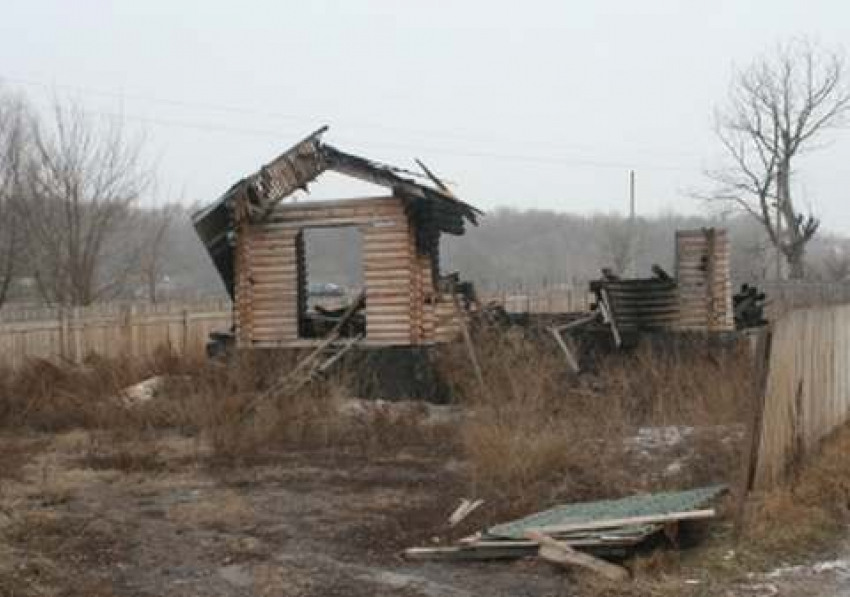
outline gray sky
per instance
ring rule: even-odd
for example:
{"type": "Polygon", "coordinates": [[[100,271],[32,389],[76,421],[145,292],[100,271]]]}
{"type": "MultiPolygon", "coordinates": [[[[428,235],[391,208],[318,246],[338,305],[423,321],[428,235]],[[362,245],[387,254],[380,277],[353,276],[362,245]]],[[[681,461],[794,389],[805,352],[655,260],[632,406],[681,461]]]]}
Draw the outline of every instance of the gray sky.
{"type": "MultiPolygon", "coordinates": [[[[622,210],[626,207],[628,168],[637,169],[638,207],[642,213],[702,211],[687,191],[708,185],[701,172],[716,161],[718,147],[711,130],[712,110],[724,97],[732,70],[790,35],[808,35],[830,46],[850,39],[850,4],[845,0],[592,1],[545,0],[514,2],[487,0],[411,2],[400,0],[225,2],[177,0],[115,1],[26,0],[6,4],[0,24],[0,77],[42,102],[55,93],[74,95],[95,113],[119,114],[146,128],[151,149],[158,157],[164,186],[192,201],[211,201],[235,181],[322,124],[332,125],[327,140],[343,149],[411,168],[414,155],[458,185],[458,194],[486,209],[503,206],[584,212],[622,210]]],[[[833,132],[830,145],[798,162],[798,197],[817,207],[830,231],[850,233],[850,215],[843,176],[850,156],[850,130],[833,132]]],[[[340,191],[333,179],[320,192],[340,191]]]]}

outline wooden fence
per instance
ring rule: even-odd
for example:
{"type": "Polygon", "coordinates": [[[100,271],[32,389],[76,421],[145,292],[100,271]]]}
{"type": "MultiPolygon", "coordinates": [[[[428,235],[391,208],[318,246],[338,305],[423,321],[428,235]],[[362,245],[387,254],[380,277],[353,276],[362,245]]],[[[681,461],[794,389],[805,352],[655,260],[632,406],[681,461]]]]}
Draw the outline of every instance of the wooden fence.
{"type": "MultiPolygon", "coordinates": [[[[561,287],[544,287],[515,290],[483,291],[479,293],[479,298],[484,302],[494,301],[512,313],[560,313],[589,310],[591,301],[588,283],[561,287]]],[[[767,294],[767,311],[770,318],[775,319],[794,309],[824,305],[850,304],[850,283],[830,283],[795,281],[758,281],[754,283],[767,294]]],[[[739,288],[735,285],[733,291],[739,288]]]]}
{"type": "Polygon", "coordinates": [[[485,303],[494,302],[503,306],[509,313],[561,313],[583,311],[590,309],[591,296],[587,285],[568,288],[544,288],[525,291],[507,291],[485,292],[478,293],[480,300],[485,303]]]}
{"type": "Polygon", "coordinates": [[[82,308],[14,310],[0,310],[0,364],[15,367],[30,358],[58,359],[78,363],[93,353],[111,357],[124,356],[143,357],[152,355],[158,348],[166,347],[180,354],[202,355],[210,331],[230,329],[231,311],[229,301],[215,300],[189,303],[139,304],[105,304],[82,308]]]}
{"type": "Polygon", "coordinates": [[[756,471],[756,486],[764,488],[782,481],[793,466],[814,450],[825,436],[850,419],[850,305],[834,305],[794,310],[786,313],[774,323],[768,368],[756,471]]]}
{"type": "Polygon", "coordinates": [[[794,281],[761,281],[754,284],[767,294],[767,310],[772,318],[778,318],[784,313],[794,309],[824,305],[850,304],[850,283],[837,283],[794,281]]]}

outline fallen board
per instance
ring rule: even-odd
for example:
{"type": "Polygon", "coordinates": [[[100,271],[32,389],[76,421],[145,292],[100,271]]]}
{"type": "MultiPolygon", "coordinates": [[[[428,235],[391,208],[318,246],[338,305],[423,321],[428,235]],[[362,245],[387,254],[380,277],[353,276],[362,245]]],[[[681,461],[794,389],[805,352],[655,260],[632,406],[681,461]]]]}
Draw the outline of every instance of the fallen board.
{"type": "Polygon", "coordinates": [[[575,566],[590,570],[610,580],[623,581],[629,578],[629,572],[623,567],[575,550],[565,542],[558,541],[544,534],[535,532],[529,532],[528,537],[539,544],[539,556],[543,559],[556,565],[570,567],[575,566]]]}

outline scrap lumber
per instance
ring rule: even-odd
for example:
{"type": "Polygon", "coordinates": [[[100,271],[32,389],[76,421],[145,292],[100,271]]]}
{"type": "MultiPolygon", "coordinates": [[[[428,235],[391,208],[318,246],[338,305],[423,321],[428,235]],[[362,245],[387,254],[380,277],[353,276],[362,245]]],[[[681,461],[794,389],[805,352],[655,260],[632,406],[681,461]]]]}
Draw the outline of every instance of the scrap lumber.
{"type": "Polygon", "coordinates": [[[495,544],[481,545],[476,544],[457,546],[421,547],[407,548],[403,553],[404,558],[413,561],[482,561],[490,560],[519,559],[535,554],[538,545],[530,541],[500,541],[495,544]]]}
{"type": "Polygon", "coordinates": [[[605,288],[601,288],[600,293],[601,299],[600,304],[600,308],[603,314],[604,320],[609,324],[615,342],[615,346],[619,348],[622,344],[622,338],[616,322],[608,293],[605,288]]]}
{"type": "Polygon", "coordinates": [[[475,500],[470,500],[463,498],[458,508],[449,516],[449,526],[454,527],[466,518],[476,509],[484,503],[484,500],[479,499],[475,500]]]}
{"type": "MultiPolygon", "coordinates": [[[[707,519],[715,516],[715,510],[702,508],[708,501],[726,491],[726,486],[719,485],[677,492],[667,492],[616,499],[562,505],[513,521],[498,525],[459,540],[455,546],[412,547],[403,553],[410,560],[473,560],[514,559],[536,555],[562,565],[582,565],[593,569],[597,559],[575,551],[580,550],[594,553],[621,554],[663,530],[675,542],[675,526],[682,521],[707,519]]],[[[603,567],[596,566],[597,572],[622,579],[622,572],[603,567]]],[[[465,502],[460,507],[468,507],[465,502]]]]}
{"type": "Polygon", "coordinates": [[[461,306],[453,284],[451,290],[451,292],[456,318],[460,327],[466,348],[476,376],[476,378],[482,391],[486,395],[490,393],[485,381],[468,325],[465,314],[461,306]]]}
{"type": "Polygon", "coordinates": [[[651,267],[651,270],[654,276],[661,280],[669,281],[673,279],[662,267],[657,264],[653,264],[651,267]]]}
{"type": "Polygon", "coordinates": [[[716,511],[712,508],[708,509],[639,516],[615,519],[596,520],[536,527],[532,531],[553,535],[581,531],[609,529],[642,525],[647,524],[661,524],[673,522],[710,519],[716,517],[716,511]]]}
{"type": "Polygon", "coordinates": [[[574,320],[562,325],[552,327],[560,333],[587,325],[595,321],[598,317],[597,311],[591,311],[588,315],[574,320]]]}
{"type": "Polygon", "coordinates": [[[346,309],[334,327],[313,351],[294,366],[287,374],[271,385],[267,390],[245,405],[238,417],[241,422],[254,412],[261,403],[281,394],[288,395],[294,394],[311,381],[319,374],[323,373],[345,353],[364,337],[362,334],[346,342],[337,352],[324,362],[320,362],[321,356],[340,338],[343,328],[349,320],[362,306],[364,302],[365,296],[362,291],[346,309]]]}
{"type": "Polygon", "coordinates": [[[568,365],[573,372],[577,374],[581,372],[579,361],[573,349],[571,349],[563,335],[566,332],[589,324],[597,319],[598,315],[595,311],[588,315],[562,325],[549,327],[549,330],[564,353],[568,365]]]}
{"type": "Polygon", "coordinates": [[[580,372],[580,366],[577,358],[566,342],[557,328],[551,327],[549,329],[565,356],[568,365],[573,372],[577,374],[580,372]]]}
{"type": "MultiPolygon", "coordinates": [[[[525,540],[482,540],[449,546],[423,547],[416,547],[405,549],[402,555],[407,559],[415,561],[479,561],[509,559],[518,559],[535,555],[538,551],[539,543],[526,538],[525,540]]],[[[596,551],[602,550],[607,551],[631,547],[641,542],[646,537],[642,535],[634,538],[603,537],[589,537],[558,539],[572,548],[596,551]]]]}
{"type": "Polygon", "coordinates": [[[569,567],[577,566],[591,571],[613,581],[623,581],[629,578],[629,572],[623,567],[576,550],[563,541],[559,541],[545,534],[531,531],[527,535],[529,539],[536,542],[539,546],[538,555],[543,559],[556,565],[569,567]]]}

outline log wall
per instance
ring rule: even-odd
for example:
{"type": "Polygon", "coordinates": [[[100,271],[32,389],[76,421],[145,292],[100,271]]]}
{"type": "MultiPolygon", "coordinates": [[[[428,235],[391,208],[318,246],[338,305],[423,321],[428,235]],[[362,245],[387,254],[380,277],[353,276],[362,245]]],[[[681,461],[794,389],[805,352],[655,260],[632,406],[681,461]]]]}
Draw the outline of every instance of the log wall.
{"type": "Polygon", "coordinates": [[[734,329],[730,267],[730,242],[726,231],[722,229],[707,228],[696,230],[684,230],[676,232],[676,277],[678,282],[679,304],[678,329],[685,330],[730,331],[734,329]]]}
{"type": "Polygon", "coordinates": [[[362,233],[362,253],[364,288],[366,296],[366,345],[403,345],[429,343],[434,339],[434,310],[433,257],[417,254],[415,234],[401,198],[391,197],[278,205],[264,222],[248,225],[237,238],[238,258],[236,291],[239,345],[250,348],[299,345],[299,323],[306,307],[306,274],[310,264],[304,264],[303,229],[308,228],[354,226],[362,233]]]}

